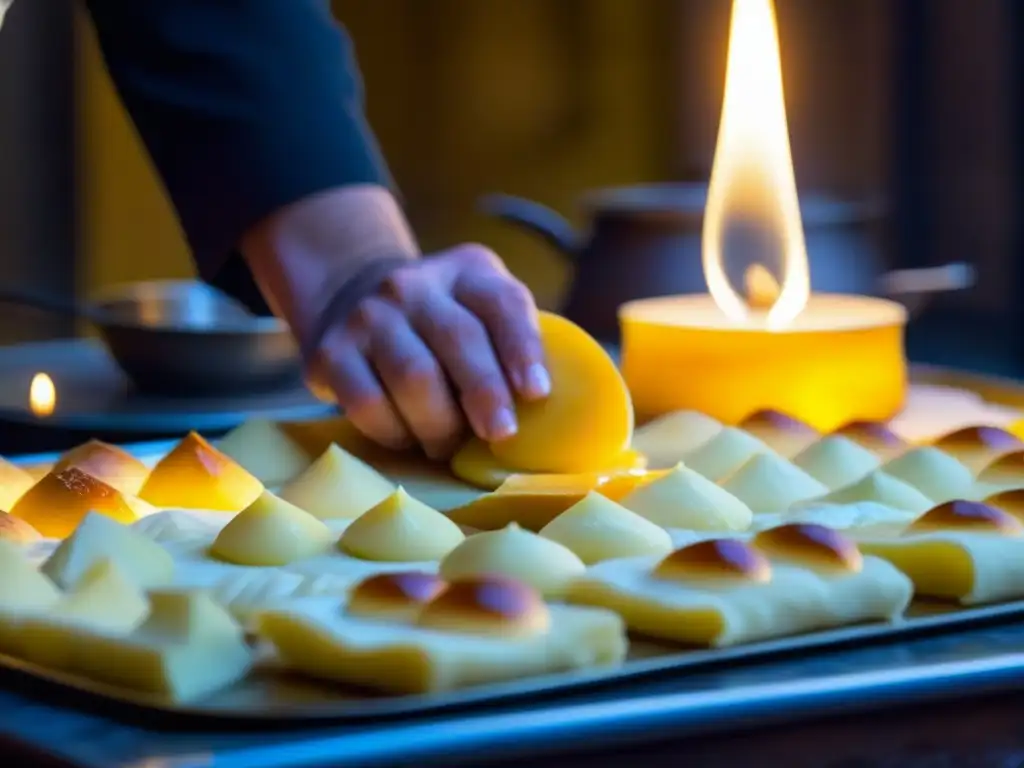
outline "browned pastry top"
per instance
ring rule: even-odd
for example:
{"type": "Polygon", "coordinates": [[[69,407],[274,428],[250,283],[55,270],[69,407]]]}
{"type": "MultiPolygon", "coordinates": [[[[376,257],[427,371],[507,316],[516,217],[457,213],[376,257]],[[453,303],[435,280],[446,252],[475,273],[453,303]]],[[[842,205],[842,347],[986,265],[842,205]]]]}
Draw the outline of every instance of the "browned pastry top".
{"type": "Polygon", "coordinates": [[[839,531],[822,525],[810,523],[790,523],[760,532],[754,539],[754,546],[770,556],[788,560],[812,568],[823,568],[831,570],[859,571],[863,563],[863,557],[855,542],[839,531]]]}
{"type": "Polygon", "coordinates": [[[349,613],[360,615],[390,617],[406,616],[411,618],[427,603],[441,593],[448,586],[438,575],[422,572],[410,571],[403,572],[376,574],[365,579],[353,588],[350,594],[347,607],[349,613]]]}
{"type": "Polygon", "coordinates": [[[953,452],[959,449],[979,448],[994,451],[1009,451],[1017,449],[1024,449],[1024,442],[1015,435],[1001,428],[993,426],[973,426],[957,430],[946,435],[934,443],[936,447],[953,452]]]}
{"type": "Polygon", "coordinates": [[[1021,532],[1024,528],[1017,518],[994,506],[986,503],[961,500],[954,500],[936,506],[919,517],[909,528],[909,532],[944,530],[957,530],[986,531],[1015,534],[1021,532]]]}
{"type": "Polygon", "coordinates": [[[526,583],[505,576],[483,575],[453,580],[439,595],[424,606],[418,617],[418,623],[424,627],[474,634],[501,635],[527,635],[546,631],[550,624],[550,614],[547,606],[540,594],[526,583]]]}
{"type": "Polygon", "coordinates": [[[0,538],[19,543],[25,543],[39,540],[43,537],[34,527],[25,521],[12,515],[6,514],[0,514],[0,538]]]}
{"type": "Polygon", "coordinates": [[[817,433],[811,426],[785,413],[769,409],[757,411],[744,419],[739,425],[742,429],[749,430],[786,432],[796,434],[816,435],[817,433]]]}
{"type": "Polygon", "coordinates": [[[839,428],[833,433],[847,438],[865,447],[872,447],[899,448],[905,446],[906,442],[883,423],[868,421],[853,421],[839,428]]]}
{"type": "Polygon", "coordinates": [[[730,578],[758,582],[766,582],[771,580],[771,567],[766,557],[747,543],[736,539],[712,539],[695,543],[676,550],[665,557],[654,569],[654,575],[660,578],[677,580],[730,578]]]}

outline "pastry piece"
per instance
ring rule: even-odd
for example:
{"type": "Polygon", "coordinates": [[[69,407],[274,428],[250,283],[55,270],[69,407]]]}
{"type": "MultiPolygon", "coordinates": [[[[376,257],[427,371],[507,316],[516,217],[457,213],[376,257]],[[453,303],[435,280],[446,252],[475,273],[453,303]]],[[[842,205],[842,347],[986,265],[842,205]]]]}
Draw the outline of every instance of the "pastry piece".
{"type": "Polygon", "coordinates": [[[607,561],[591,567],[585,576],[575,581],[568,596],[569,602],[609,608],[623,617],[630,629],[648,636],[699,646],[720,647],[877,620],[895,620],[911,600],[912,586],[907,578],[887,562],[866,556],[857,568],[840,568],[853,545],[831,541],[837,550],[831,558],[811,555],[820,547],[817,541],[806,541],[807,556],[796,547],[780,560],[745,542],[719,539],[694,543],[663,558],[633,558],[607,561]]]}
{"type": "Polygon", "coordinates": [[[514,436],[491,444],[491,452],[504,466],[523,471],[549,473],[583,472],[610,466],[629,446],[633,435],[634,418],[631,398],[619,369],[604,349],[583,330],[565,318],[542,311],[539,315],[539,330],[551,383],[551,393],[543,400],[516,403],[518,430],[514,436]]]}
{"type": "Polygon", "coordinates": [[[847,424],[837,430],[833,434],[847,438],[878,455],[882,461],[891,459],[905,451],[909,446],[907,442],[883,423],[866,421],[855,421],[847,424]]]}
{"type": "Polygon", "coordinates": [[[122,493],[132,496],[137,496],[149,473],[149,468],[140,460],[121,448],[98,440],[91,440],[64,453],[57,461],[50,471],[59,472],[74,467],[104,482],[122,493]]]}
{"type": "Polygon", "coordinates": [[[100,562],[108,560],[133,583],[146,590],[171,584],[174,573],[173,558],[166,549],[132,528],[100,514],[88,513],[72,533],[54,551],[40,569],[55,583],[66,589],[74,587],[90,569],[100,562]]]}
{"type": "Polygon", "coordinates": [[[996,459],[981,470],[977,478],[979,482],[985,485],[1007,489],[1018,487],[1024,487],[1024,450],[1010,452],[996,459]]]}
{"type": "Polygon", "coordinates": [[[33,527],[22,519],[6,513],[0,513],[0,538],[9,541],[21,544],[25,544],[38,541],[42,539],[41,534],[33,527]]]}
{"type": "Polygon", "coordinates": [[[729,475],[757,453],[770,453],[771,449],[760,440],[744,431],[731,427],[725,427],[707,443],[684,456],[684,463],[691,469],[713,481],[717,481],[729,475]]]}
{"type": "Polygon", "coordinates": [[[753,514],[747,505],[725,490],[692,469],[680,464],[660,478],[642,486],[621,500],[622,505],[657,525],[666,528],[672,528],[716,531],[743,530],[750,526],[753,514]]]}
{"type": "Polygon", "coordinates": [[[618,503],[599,493],[592,492],[564,512],[557,516],[540,531],[541,536],[559,543],[570,550],[587,565],[613,558],[666,554],[671,550],[672,540],[665,530],[618,503]]]}
{"type": "Polygon", "coordinates": [[[225,562],[250,566],[282,566],[327,552],[334,537],[329,528],[320,520],[268,491],[263,491],[258,498],[229,522],[219,533],[210,548],[211,555],[225,562]]]}
{"type": "Polygon", "coordinates": [[[468,537],[442,559],[438,570],[442,577],[449,580],[493,574],[512,577],[528,585],[546,597],[555,598],[563,595],[568,584],[586,570],[583,561],[569,549],[557,542],[525,530],[513,523],[502,530],[477,533],[468,537]]]}
{"type": "Polygon", "coordinates": [[[974,473],[950,455],[934,447],[929,446],[912,449],[883,465],[882,470],[887,474],[911,485],[936,502],[940,502],[970,496],[974,486],[974,473]]]}
{"type": "Polygon", "coordinates": [[[753,546],[766,554],[773,560],[780,560],[819,571],[859,572],[863,566],[863,557],[855,542],[837,530],[822,525],[810,523],[789,523],[758,533],[753,540],[753,546]]]}
{"type": "Polygon", "coordinates": [[[772,410],[763,410],[750,415],[740,423],[739,427],[768,445],[772,450],[787,458],[794,456],[809,446],[819,438],[818,432],[805,423],[783,413],[772,410]]]}
{"type": "Polygon", "coordinates": [[[169,703],[183,703],[204,697],[241,680],[252,666],[252,654],[246,642],[243,629],[224,609],[204,592],[157,591],[150,594],[150,612],[141,626],[127,634],[107,631],[87,630],[79,632],[72,661],[72,671],[85,677],[110,685],[149,694],[169,703]]]}
{"type": "Polygon", "coordinates": [[[394,484],[370,466],[335,444],[331,444],[305,471],[285,486],[280,493],[281,498],[321,519],[354,519],[392,494],[395,490],[394,484]]]}
{"type": "Polygon", "coordinates": [[[1016,451],[1024,450],[1024,441],[1009,431],[993,426],[974,426],[957,430],[946,435],[935,441],[934,446],[955,458],[976,474],[1001,456],[1016,451]]]}
{"type": "Polygon", "coordinates": [[[229,432],[216,444],[219,451],[236,462],[264,485],[275,486],[288,482],[308,468],[311,463],[311,456],[277,424],[263,419],[254,419],[245,422],[229,432]]]}
{"type": "Polygon", "coordinates": [[[215,448],[195,432],[191,432],[154,466],[140,493],[140,497],[156,507],[212,510],[236,512],[246,508],[261,494],[264,485],[236,462],[215,448]]]}
{"type": "Polygon", "coordinates": [[[60,592],[56,585],[30,562],[19,547],[6,540],[0,540],[0,613],[5,615],[47,609],[59,599],[60,592]]]}
{"type": "Polygon", "coordinates": [[[259,633],[273,644],[282,663],[293,669],[313,677],[399,694],[438,692],[469,686],[523,679],[532,676],[618,664],[626,657],[627,641],[622,620],[611,611],[563,605],[544,605],[528,587],[503,578],[487,577],[453,583],[419,611],[416,623],[350,615],[332,598],[312,598],[282,609],[265,612],[259,617],[259,633]]]}
{"type": "Polygon", "coordinates": [[[568,475],[513,475],[492,493],[485,494],[467,504],[448,511],[448,517],[455,523],[480,530],[497,530],[513,522],[529,530],[538,531],[560,514],[577,503],[601,484],[602,477],[594,472],[568,475]]]}
{"type": "MultiPolygon", "coordinates": [[[[488,444],[476,438],[470,438],[453,456],[450,463],[450,468],[454,476],[475,487],[487,490],[495,490],[513,476],[522,473],[518,470],[506,467],[493,454],[488,444]]],[[[586,474],[610,475],[644,468],[647,463],[646,457],[634,449],[628,449],[603,464],[589,468],[586,474]]]]}
{"type": "Polygon", "coordinates": [[[443,514],[412,497],[399,487],[396,491],[358,518],[346,528],[338,543],[340,550],[354,557],[372,561],[407,562],[438,561],[465,539],[460,527],[443,514]]]}
{"type": "Polygon", "coordinates": [[[632,443],[632,447],[647,457],[649,467],[653,469],[666,469],[674,467],[688,454],[710,441],[723,428],[721,423],[711,417],[696,411],[685,410],[666,414],[646,423],[635,431],[632,443]]]}
{"type": "Polygon", "coordinates": [[[954,500],[940,505],[923,515],[897,536],[864,537],[858,541],[863,552],[887,559],[912,579],[916,593],[922,596],[956,601],[967,605],[1000,602],[1024,597],[1024,538],[1021,534],[1021,523],[1011,515],[990,505],[954,500]]]}
{"type": "Polygon", "coordinates": [[[1020,520],[1024,521],[1024,489],[1017,488],[992,494],[984,499],[984,503],[997,508],[1007,513],[1012,515],[1020,520]]]}
{"type": "Polygon", "coordinates": [[[92,629],[112,632],[120,634],[130,632],[144,620],[149,611],[149,602],[141,590],[110,560],[100,560],[90,567],[78,582],[45,612],[24,618],[18,631],[19,657],[49,669],[68,670],[72,668],[75,653],[76,631],[92,629]]]}
{"type": "Polygon", "coordinates": [[[856,482],[879,467],[881,462],[877,455],[850,439],[839,435],[829,435],[814,443],[802,451],[793,459],[793,463],[830,489],[835,490],[856,482]]]}
{"type": "Polygon", "coordinates": [[[756,454],[721,482],[721,487],[744,503],[754,514],[783,511],[796,503],[827,494],[830,490],[823,484],[786,459],[774,454],[756,454]]]}
{"type": "Polygon", "coordinates": [[[867,501],[874,502],[885,506],[918,514],[922,513],[933,506],[934,502],[911,485],[880,470],[876,470],[855,483],[836,490],[824,496],[806,503],[815,505],[826,504],[850,504],[867,501]]]}
{"type": "Polygon", "coordinates": [[[414,622],[424,607],[448,587],[448,583],[435,574],[415,571],[380,574],[367,578],[355,586],[349,594],[346,609],[348,615],[387,620],[414,622]]]}
{"type": "Polygon", "coordinates": [[[38,481],[11,509],[10,513],[32,525],[39,533],[48,538],[64,538],[72,532],[89,512],[95,512],[106,516],[120,523],[128,524],[153,511],[149,505],[136,498],[123,494],[112,487],[75,467],[58,472],[51,472],[38,481]]]}
{"type": "Polygon", "coordinates": [[[35,483],[34,478],[22,468],[0,457],[0,511],[10,511],[14,505],[35,483]]]}

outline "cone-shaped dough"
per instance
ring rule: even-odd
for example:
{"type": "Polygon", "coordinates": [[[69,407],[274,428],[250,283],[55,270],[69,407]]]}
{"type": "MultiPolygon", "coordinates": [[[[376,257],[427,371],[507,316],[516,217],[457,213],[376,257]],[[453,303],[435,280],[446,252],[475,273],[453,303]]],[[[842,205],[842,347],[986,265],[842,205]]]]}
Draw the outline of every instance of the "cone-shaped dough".
{"type": "Polygon", "coordinates": [[[912,486],[880,470],[876,470],[855,483],[832,492],[827,495],[813,501],[813,503],[833,504],[846,504],[869,501],[893,508],[921,514],[930,509],[935,503],[912,486]]]}
{"type": "Polygon", "coordinates": [[[971,493],[974,485],[974,476],[972,471],[951,456],[934,447],[927,446],[917,448],[909,451],[883,465],[882,471],[913,486],[936,503],[968,497],[971,493]]]}
{"type": "Polygon", "coordinates": [[[9,512],[16,502],[34,485],[35,481],[30,474],[23,469],[0,457],[0,510],[9,512]]]}
{"type": "Polygon", "coordinates": [[[157,507],[195,509],[237,512],[249,506],[262,492],[264,485],[236,462],[215,448],[193,431],[180,441],[152,470],[140,493],[142,499],[157,507]]]}
{"type": "Polygon", "coordinates": [[[444,579],[451,580],[491,574],[514,578],[531,586],[547,598],[562,597],[571,581],[585,572],[584,562],[568,548],[557,542],[525,530],[513,523],[501,530],[478,533],[467,538],[440,562],[439,573],[444,579]]]}
{"type": "Polygon", "coordinates": [[[849,439],[838,435],[832,435],[824,438],[808,447],[793,459],[794,464],[831,489],[838,489],[855,482],[879,467],[881,462],[877,455],[849,439]]]}
{"type": "Polygon", "coordinates": [[[394,493],[396,486],[374,469],[333,443],[312,465],[281,490],[280,497],[320,519],[353,519],[359,516],[394,493]]]}
{"type": "Polygon", "coordinates": [[[713,531],[744,530],[750,526],[753,514],[747,505],[725,490],[693,470],[680,464],[660,478],[642,486],[620,500],[622,505],[650,521],[664,528],[682,528],[713,531]]]}
{"type": "Polygon", "coordinates": [[[333,535],[323,522],[297,507],[265,490],[252,504],[232,519],[220,532],[210,548],[210,554],[224,561],[242,565],[259,566],[282,566],[323,553],[330,547],[333,535]]]}
{"type": "Polygon", "coordinates": [[[576,554],[585,564],[590,565],[604,560],[622,557],[666,555],[672,548],[672,540],[665,530],[618,503],[599,493],[591,492],[580,501],[556,517],[540,531],[540,535],[563,545],[576,554]]]}
{"type": "Polygon", "coordinates": [[[91,440],[64,453],[53,466],[51,471],[60,472],[71,467],[75,467],[109,485],[122,493],[133,496],[137,495],[148,476],[150,470],[143,462],[120,447],[97,440],[91,440]]]}
{"type": "Polygon", "coordinates": [[[59,545],[40,568],[54,582],[65,589],[74,587],[97,562],[110,559],[127,578],[144,590],[171,584],[174,572],[173,559],[167,550],[137,530],[97,513],[89,513],[71,535],[59,545]]]}
{"type": "Polygon", "coordinates": [[[293,479],[311,465],[311,457],[275,423],[262,419],[254,419],[245,422],[231,431],[219,441],[217,447],[224,454],[236,462],[265,485],[277,486],[293,479]]]}
{"type": "Polygon", "coordinates": [[[682,461],[684,457],[709,441],[722,430],[722,424],[713,418],[697,411],[685,410],[663,415],[645,424],[636,430],[632,444],[633,448],[646,456],[648,460],[648,467],[652,469],[670,468],[682,461]]]}
{"type": "Polygon", "coordinates": [[[443,514],[412,497],[399,487],[388,497],[362,515],[346,528],[339,541],[340,550],[363,560],[394,562],[423,562],[440,560],[462,542],[465,537],[460,528],[443,514]]]}
{"type": "Polygon", "coordinates": [[[771,449],[760,440],[741,430],[731,427],[725,427],[709,441],[685,456],[684,463],[691,469],[713,481],[718,481],[730,474],[757,453],[772,453],[771,449]]]}
{"type": "Polygon", "coordinates": [[[721,483],[722,488],[746,504],[753,513],[780,512],[799,502],[826,494],[829,489],[801,469],[782,457],[774,454],[756,454],[721,483]]]}

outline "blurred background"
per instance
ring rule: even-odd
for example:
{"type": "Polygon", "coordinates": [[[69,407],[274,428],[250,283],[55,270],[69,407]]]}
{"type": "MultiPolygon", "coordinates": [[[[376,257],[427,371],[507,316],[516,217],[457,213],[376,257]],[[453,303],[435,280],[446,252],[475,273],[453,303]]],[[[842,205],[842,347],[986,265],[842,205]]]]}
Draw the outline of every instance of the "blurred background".
{"type": "MultiPolygon", "coordinates": [[[[713,151],[724,78],[729,0],[378,0],[334,4],[356,43],[368,92],[368,108],[425,249],[470,239],[488,243],[534,289],[542,306],[557,307],[571,273],[566,261],[535,237],[479,215],[475,203],[484,192],[503,191],[535,198],[578,220],[576,198],[594,187],[674,180],[706,181],[713,151]]],[[[885,200],[887,217],[871,227],[874,246],[888,267],[924,266],[963,260],[978,266],[979,285],[967,293],[939,298],[910,329],[910,353],[917,359],[1006,374],[1024,373],[1021,167],[1021,3],[1005,0],[777,0],[789,120],[798,186],[852,200],[885,200]]],[[[191,275],[193,269],[171,210],[103,70],[88,21],[78,3],[35,0],[13,5],[0,44],[0,281],[69,297],[123,281],[191,275]]],[[[67,320],[0,308],[0,342],[68,335],[74,329],[67,320]]]]}

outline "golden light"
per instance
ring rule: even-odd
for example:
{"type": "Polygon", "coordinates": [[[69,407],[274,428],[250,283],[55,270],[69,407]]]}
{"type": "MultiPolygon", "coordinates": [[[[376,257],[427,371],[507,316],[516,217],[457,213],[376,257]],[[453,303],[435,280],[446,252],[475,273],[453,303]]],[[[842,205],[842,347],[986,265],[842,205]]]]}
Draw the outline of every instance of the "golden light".
{"type": "Polygon", "coordinates": [[[809,270],[791,154],[785,106],[776,19],[772,0],[733,0],[724,99],[705,212],[702,249],[703,268],[709,292],[718,308],[735,324],[751,323],[752,310],[762,316],[768,330],[784,329],[802,312],[810,296],[809,270]],[[777,259],[778,279],[758,260],[747,266],[743,276],[746,298],[734,289],[726,270],[726,258],[731,232],[755,232],[765,257],[777,259]]]}
{"type": "Polygon", "coordinates": [[[50,376],[45,373],[36,373],[31,382],[29,393],[29,402],[32,413],[37,416],[44,417],[52,414],[56,405],[56,392],[54,383],[50,376]]]}

